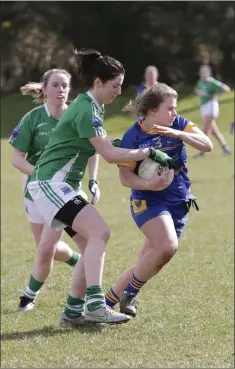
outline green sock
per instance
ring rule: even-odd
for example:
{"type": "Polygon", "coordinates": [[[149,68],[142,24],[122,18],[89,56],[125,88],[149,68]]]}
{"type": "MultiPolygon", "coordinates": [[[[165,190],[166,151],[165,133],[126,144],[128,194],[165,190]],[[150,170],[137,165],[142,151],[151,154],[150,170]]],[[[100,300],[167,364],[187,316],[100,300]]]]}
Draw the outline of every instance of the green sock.
{"type": "Polygon", "coordinates": [[[67,261],[65,262],[69,265],[72,266],[76,265],[76,264],[80,257],[80,254],[76,252],[73,250],[73,253],[70,259],[67,261]]]}
{"type": "Polygon", "coordinates": [[[230,151],[230,149],[228,145],[229,144],[223,144],[222,146],[223,150],[230,151]]]}
{"type": "Polygon", "coordinates": [[[86,296],[87,308],[89,311],[93,311],[95,310],[106,306],[104,293],[102,287],[100,286],[89,286],[91,287],[87,287],[86,296]]]}
{"type": "Polygon", "coordinates": [[[36,296],[38,291],[39,291],[42,286],[43,286],[44,282],[37,281],[33,276],[31,273],[28,289],[27,287],[25,291],[24,290],[24,295],[29,298],[31,299],[35,299],[36,296]]]}
{"type": "Polygon", "coordinates": [[[43,286],[44,282],[37,281],[33,276],[32,273],[30,279],[29,284],[29,288],[34,292],[38,292],[41,287],[43,286]]]}
{"type": "Polygon", "coordinates": [[[73,296],[68,295],[66,305],[64,312],[68,317],[72,318],[76,318],[80,316],[84,313],[84,307],[85,301],[84,299],[76,298],[71,297],[73,296]]]}

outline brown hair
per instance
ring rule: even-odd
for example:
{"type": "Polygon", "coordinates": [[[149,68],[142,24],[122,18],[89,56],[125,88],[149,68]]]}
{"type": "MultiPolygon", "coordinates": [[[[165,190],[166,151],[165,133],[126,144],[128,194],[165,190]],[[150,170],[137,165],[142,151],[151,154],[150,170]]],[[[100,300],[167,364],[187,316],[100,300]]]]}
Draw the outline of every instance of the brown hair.
{"type": "Polygon", "coordinates": [[[134,102],[134,108],[137,115],[141,115],[146,116],[150,108],[151,109],[158,109],[161,103],[164,102],[165,98],[169,97],[177,98],[178,96],[177,92],[174,89],[167,85],[162,83],[158,83],[157,85],[151,88],[147,89],[144,90],[141,94],[137,96],[134,102]]]}
{"type": "Polygon", "coordinates": [[[77,69],[77,74],[80,81],[80,85],[82,89],[88,89],[92,87],[95,79],[98,77],[104,83],[115,78],[116,77],[121,74],[125,75],[125,70],[122,64],[117,60],[107,55],[102,56],[100,52],[96,50],[92,49],[82,49],[80,50],[74,50],[75,62],[77,69]]]}
{"type": "Polygon", "coordinates": [[[70,73],[63,69],[51,69],[45,72],[42,77],[40,82],[30,82],[20,88],[22,95],[29,95],[33,97],[33,102],[37,103],[35,104],[40,104],[44,102],[45,98],[43,91],[43,87],[46,87],[50,78],[53,74],[61,73],[64,74],[69,78],[69,82],[71,81],[71,77],[70,73]]]}

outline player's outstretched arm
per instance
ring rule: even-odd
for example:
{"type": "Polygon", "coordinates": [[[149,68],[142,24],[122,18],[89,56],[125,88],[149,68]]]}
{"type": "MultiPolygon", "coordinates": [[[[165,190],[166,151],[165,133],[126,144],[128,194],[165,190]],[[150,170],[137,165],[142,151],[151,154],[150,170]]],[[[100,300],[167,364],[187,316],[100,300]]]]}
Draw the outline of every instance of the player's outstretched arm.
{"type": "Polygon", "coordinates": [[[139,161],[143,160],[149,156],[150,154],[150,150],[149,148],[139,149],[126,149],[118,148],[113,146],[111,140],[106,136],[96,136],[98,137],[93,137],[89,138],[89,139],[91,143],[95,148],[98,154],[99,153],[104,159],[104,160],[111,164],[117,164],[121,162],[128,162],[139,161]]]}
{"type": "Polygon", "coordinates": [[[112,141],[109,140],[107,136],[100,136],[94,137],[89,138],[90,141],[95,148],[97,152],[101,154],[102,157],[109,163],[117,164],[120,163],[141,161],[148,157],[152,159],[152,160],[170,168],[171,169],[175,167],[174,160],[164,153],[156,149],[152,148],[127,149],[115,147],[113,146],[112,141]]]}
{"type": "Polygon", "coordinates": [[[232,91],[231,90],[231,89],[228,85],[224,84],[223,85],[223,89],[225,93],[228,92],[232,91]]]}
{"type": "Polygon", "coordinates": [[[218,91],[215,93],[220,95],[231,91],[231,88],[227,85],[223,83],[220,83],[218,87],[219,87],[220,91],[218,91]]]}
{"type": "Polygon", "coordinates": [[[31,175],[34,169],[34,166],[29,163],[25,158],[26,153],[14,148],[13,151],[12,155],[12,159],[11,161],[13,166],[17,169],[24,174],[29,175],[31,175]]]}
{"type": "Polygon", "coordinates": [[[155,125],[154,127],[157,129],[159,134],[180,139],[191,146],[196,149],[204,152],[208,152],[212,151],[213,147],[213,145],[209,137],[202,132],[198,127],[194,126],[191,128],[189,132],[182,131],[174,129],[167,127],[155,125]]]}

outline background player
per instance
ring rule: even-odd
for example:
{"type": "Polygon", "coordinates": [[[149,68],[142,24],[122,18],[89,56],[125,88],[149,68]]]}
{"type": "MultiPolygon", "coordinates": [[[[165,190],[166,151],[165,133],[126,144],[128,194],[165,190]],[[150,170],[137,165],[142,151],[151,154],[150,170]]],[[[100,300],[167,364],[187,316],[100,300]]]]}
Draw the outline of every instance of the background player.
{"type": "Polygon", "coordinates": [[[152,88],[157,85],[159,76],[159,74],[158,69],[154,66],[150,65],[146,67],[144,74],[144,83],[137,87],[136,94],[137,96],[143,92],[146,88],[152,88]]]}
{"type": "MultiPolygon", "coordinates": [[[[150,65],[145,68],[144,77],[144,82],[136,88],[136,96],[137,96],[143,92],[146,88],[151,88],[158,84],[159,73],[158,70],[155,66],[152,66],[150,65]]],[[[121,111],[133,112],[134,108],[132,102],[132,100],[130,100],[128,104],[124,106],[123,110],[121,111]]]]}
{"type": "MultiPolygon", "coordinates": [[[[197,83],[194,90],[195,94],[199,96],[201,100],[201,116],[203,120],[204,126],[204,133],[208,135],[213,134],[220,144],[222,148],[225,155],[232,153],[223,135],[220,131],[216,123],[216,119],[219,115],[219,104],[217,98],[217,96],[225,93],[230,91],[230,88],[226,85],[215,79],[211,75],[211,68],[207,65],[202,65],[199,70],[199,74],[200,78],[197,83]]],[[[199,154],[195,155],[195,157],[204,156],[204,151],[199,154]]]]}

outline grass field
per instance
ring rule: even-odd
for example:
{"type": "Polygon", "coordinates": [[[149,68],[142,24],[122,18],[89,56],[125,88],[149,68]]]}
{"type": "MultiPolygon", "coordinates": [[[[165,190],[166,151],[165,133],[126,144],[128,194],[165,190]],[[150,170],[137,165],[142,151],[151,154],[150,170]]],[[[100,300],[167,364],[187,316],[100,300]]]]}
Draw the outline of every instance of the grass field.
{"type": "MultiPolygon", "coordinates": [[[[200,212],[192,210],[188,224],[176,255],[163,271],[146,285],[140,295],[137,317],[124,325],[100,327],[96,326],[87,326],[76,329],[63,329],[58,327],[58,318],[63,308],[70,285],[72,272],[70,266],[56,262],[52,274],[40,294],[36,308],[30,312],[16,313],[18,299],[27,283],[35,253],[35,248],[24,213],[21,193],[22,177],[10,164],[11,148],[6,139],[10,129],[19,118],[18,112],[24,113],[28,109],[19,102],[15,109],[10,109],[9,97],[3,99],[2,121],[5,125],[2,143],[2,184],[1,188],[2,202],[2,269],[2,283],[1,316],[2,334],[1,367],[6,368],[176,368],[234,368],[234,223],[234,168],[233,155],[224,157],[216,141],[213,152],[200,159],[192,159],[195,150],[188,149],[189,156],[188,163],[193,192],[197,198],[200,206],[200,212]]],[[[99,178],[102,195],[98,208],[105,220],[111,228],[112,234],[107,253],[103,281],[106,291],[123,270],[136,261],[136,257],[141,247],[143,237],[132,221],[128,205],[129,190],[119,184],[117,166],[104,163],[101,159],[99,178]]],[[[232,93],[221,99],[219,124],[233,150],[233,137],[229,133],[229,124],[233,118],[234,110],[232,93]]],[[[111,137],[120,137],[124,131],[132,122],[128,117],[109,114],[106,124],[111,137]]],[[[198,106],[198,100],[192,96],[179,102],[179,112],[200,125],[198,106]]],[[[117,99],[114,106],[116,110],[124,101],[117,99]]],[[[69,238],[64,236],[64,240],[74,247],[69,238]]]]}

